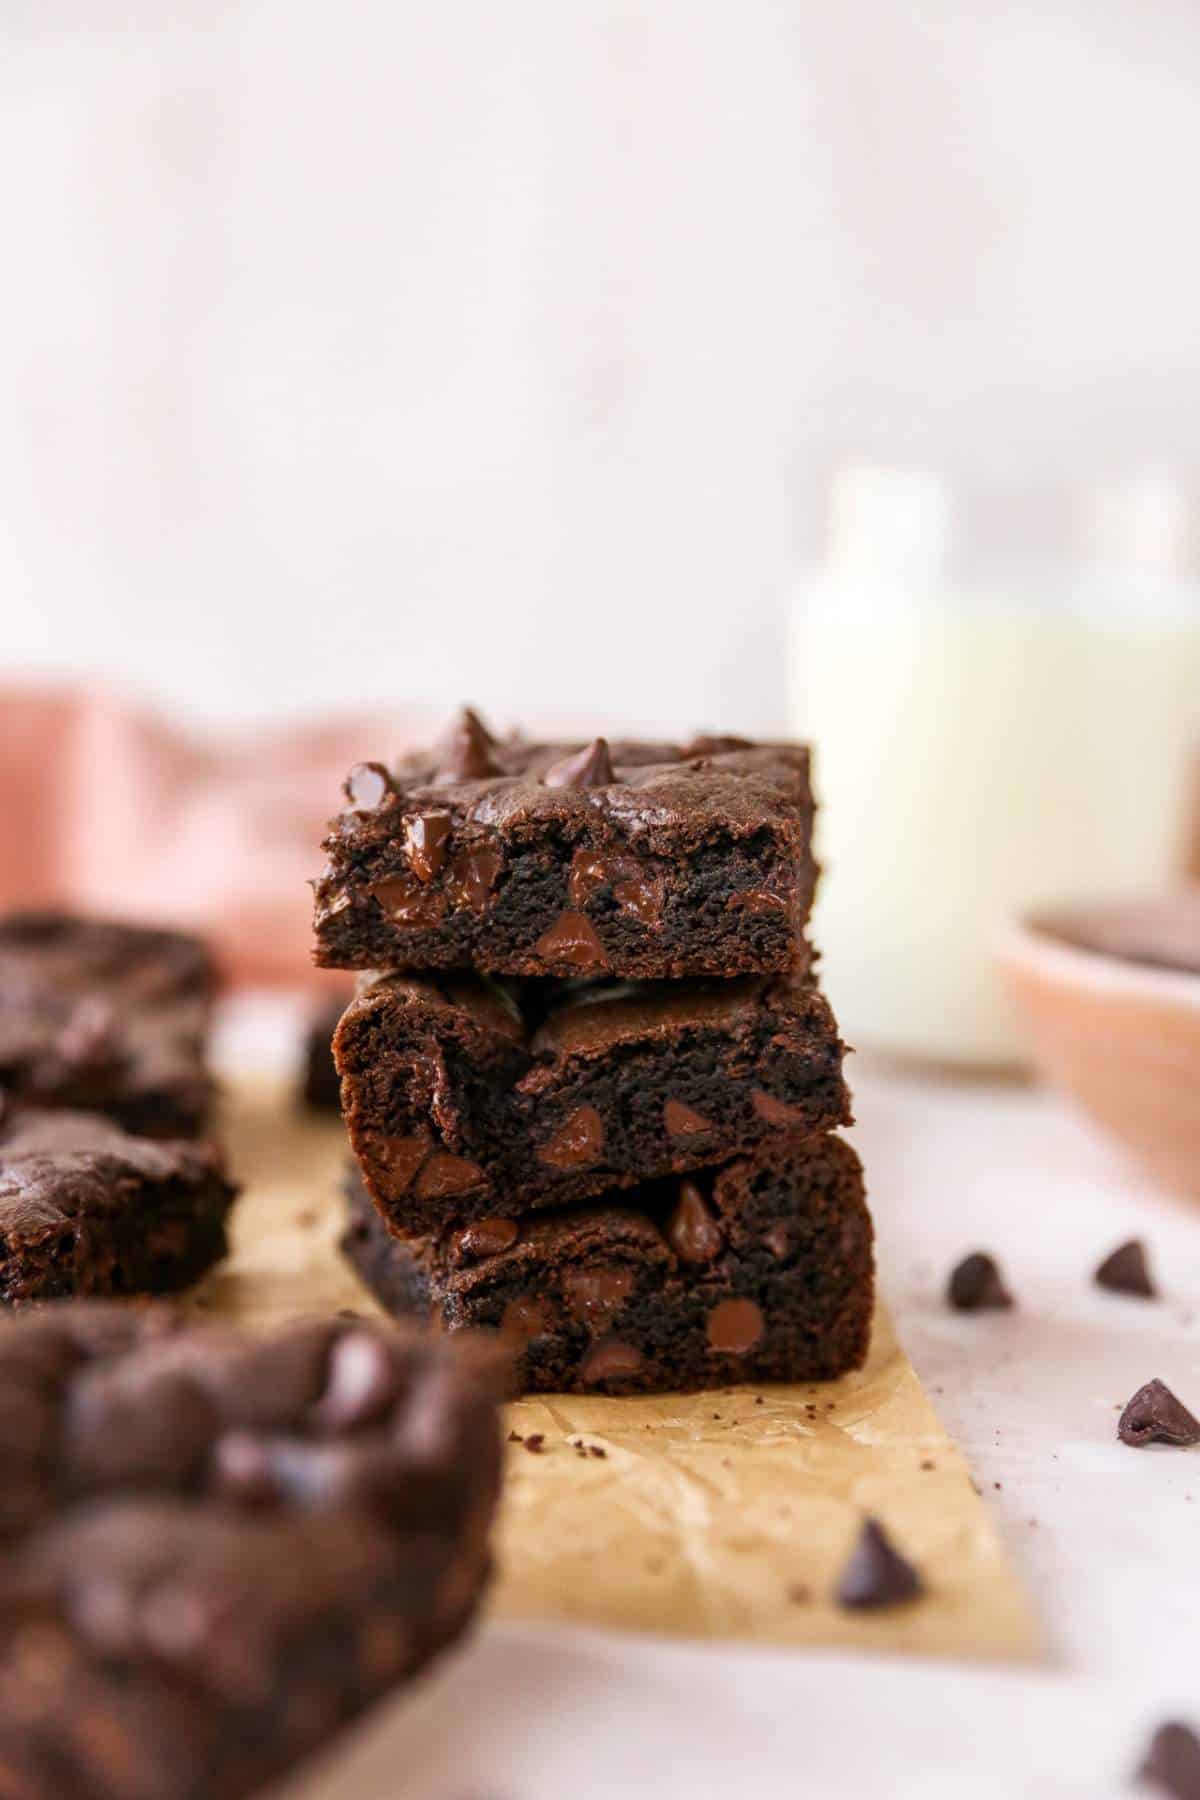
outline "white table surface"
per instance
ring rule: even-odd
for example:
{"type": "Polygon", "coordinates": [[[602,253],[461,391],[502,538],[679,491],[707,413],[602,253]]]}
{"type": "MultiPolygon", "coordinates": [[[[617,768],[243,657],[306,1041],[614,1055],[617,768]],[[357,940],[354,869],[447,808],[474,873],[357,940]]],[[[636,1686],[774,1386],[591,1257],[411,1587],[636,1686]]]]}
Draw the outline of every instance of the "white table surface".
{"type": "MultiPolygon", "coordinates": [[[[800,1795],[975,1800],[1125,1795],[1149,1728],[1168,1715],[1200,1720],[1200,1449],[1131,1451],[1114,1437],[1118,1407],[1144,1380],[1160,1375],[1194,1408],[1200,1406],[1200,1215],[1143,1184],[1058,1099],[1034,1089],[883,1070],[859,1058],[851,1070],[878,1234],[881,1284],[905,1344],[950,1431],[961,1445],[1046,1631],[1046,1665],[1037,1671],[812,1652],[694,1647],[558,1627],[489,1625],[403,1705],[405,1767],[395,1766],[396,1719],[375,1716],[333,1765],[289,1792],[330,1800],[342,1792],[419,1800],[588,1800],[681,1794],[696,1800],[769,1800],[800,1795]],[[999,1257],[1019,1303],[1013,1314],[952,1315],[941,1300],[946,1272],[966,1250],[983,1247],[999,1257]],[[1146,1238],[1165,1298],[1152,1304],[1101,1293],[1089,1279],[1102,1254],[1133,1234],[1146,1238]]],[[[282,1013],[241,1006],[226,1036],[226,1055],[282,1056],[282,1013]]]]}

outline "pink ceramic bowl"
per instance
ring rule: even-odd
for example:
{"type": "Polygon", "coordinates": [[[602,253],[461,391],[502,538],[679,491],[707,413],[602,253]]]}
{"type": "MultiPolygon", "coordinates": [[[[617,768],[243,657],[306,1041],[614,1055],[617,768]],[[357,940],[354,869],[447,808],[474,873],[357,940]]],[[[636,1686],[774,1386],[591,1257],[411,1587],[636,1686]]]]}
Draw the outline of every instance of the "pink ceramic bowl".
{"type": "Polygon", "coordinates": [[[1031,917],[1011,930],[1000,946],[1001,967],[1036,1065],[1048,1079],[1063,1089],[1162,1186],[1200,1200],[1200,887],[1165,900],[1117,908],[1085,908],[1031,917]]]}

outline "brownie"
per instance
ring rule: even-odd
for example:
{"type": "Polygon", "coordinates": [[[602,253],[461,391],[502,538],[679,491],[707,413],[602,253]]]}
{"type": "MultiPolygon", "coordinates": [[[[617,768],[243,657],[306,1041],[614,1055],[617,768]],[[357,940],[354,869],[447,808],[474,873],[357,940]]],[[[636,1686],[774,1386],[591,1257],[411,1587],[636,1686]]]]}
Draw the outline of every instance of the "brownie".
{"type": "Polygon", "coordinates": [[[226,1178],[219,1148],[203,1140],[153,1140],[128,1134],[104,1116],[64,1110],[11,1110],[0,1122],[0,1304],[11,1306],[82,1295],[127,1295],[176,1291],[196,1280],[226,1252],[225,1219],[236,1191],[226,1178]]]}
{"type": "Polygon", "coordinates": [[[367,1187],[397,1233],[437,1234],[445,1223],[516,1215],[728,1159],[782,1133],[825,1130],[851,1121],[836,1024],[812,979],[803,975],[664,983],[497,981],[470,973],[460,976],[386,976],[368,985],[350,1005],[334,1037],[346,1123],[367,1187]]]}
{"type": "Polygon", "coordinates": [[[340,1113],[340,1080],[333,1057],[332,1039],[344,1011],[352,996],[345,992],[336,999],[325,1003],[310,1018],[306,1034],[301,1079],[301,1097],[304,1105],[312,1111],[340,1113]]]}
{"type": "Polygon", "coordinates": [[[539,743],[496,738],[467,710],[436,750],[405,758],[390,773],[381,763],[358,764],[346,780],[347,808],[329,827],[326,870],[316,882],[316,960],[323,966],[362,969],[474,968],[486,972],[555,977],[603,974],[644,978],[779,972],[791,967],[812,902],[816,874],[811,847],[813,807],[807,749],[797,745],[756,745],[737,738],[698,738],[689,743],[539,743]]]}
{"type": "Polygon", "coordinates": [[[516,1353],[522,1390],[627,1393],[692,1389],[743,1381],[831,1379],[861,1364],[866,1354],[873,1304],[872,1230],[858,1157],[839,1137],[778,1140],[715,1171],[653,1183],[588,1206],[562,1209],[492,1232],[489,1221],[440,1239],[404,1240],[392,1237],[355,1175],[347,1183],[349,1218],[342,1251],[387,1311],[430,1319],[442,1329],[485,1328],[498,1332],[516,1353]]]}
{"type": "Polygon", "coordinates": [[[12,915],[0,920],[0,1092],[42,1106],[60,1106],[102,1112],[133,1133],[169,1137],[190,1135],[203,1128],[214,1090],[205,1065],[206,1040],[215,982],[213,960],[200,940],[182,933],[42,911],[12,915]]]}
{"type": "Polygon", "coordinates": [[[0,1793],[38,1800],[241,1800],[292,1768],[451,1642],[471,1619],[489,1571],[488,1535],[500,1470],[495,1356],[480,1347],[338,1318],[296,1324],[259,1337],[221,1326],[187,1326],[166,1308],[62,1307],[0,1327],[2,1596],[0,1611],[0,1793]]]}

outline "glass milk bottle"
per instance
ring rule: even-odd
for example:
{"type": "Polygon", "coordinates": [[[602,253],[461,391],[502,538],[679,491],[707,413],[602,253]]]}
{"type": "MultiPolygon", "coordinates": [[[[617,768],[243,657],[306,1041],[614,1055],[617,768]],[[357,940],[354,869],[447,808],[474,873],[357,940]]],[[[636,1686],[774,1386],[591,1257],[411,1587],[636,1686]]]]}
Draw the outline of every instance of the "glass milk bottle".
{"type": "Polygon", "coordinates": [[[1200,738],[1200,605],[1189,536],[1194,521],[1176,488],[1159,482],[1084,493],[957,488],[933,475],[859,469],[835,483],[827,557],[797,599],[791,655],[794,727],[815,745],[822,886],[813,928],[828,992],[848,1040],[861,1047],[981,1066],[1015,1061],[1018,1054],[989,952],[1004,922],[1026,908],[1066,901],[1099,900],[1162,889],[1180,863],[1192,760],[1200,738]]]}

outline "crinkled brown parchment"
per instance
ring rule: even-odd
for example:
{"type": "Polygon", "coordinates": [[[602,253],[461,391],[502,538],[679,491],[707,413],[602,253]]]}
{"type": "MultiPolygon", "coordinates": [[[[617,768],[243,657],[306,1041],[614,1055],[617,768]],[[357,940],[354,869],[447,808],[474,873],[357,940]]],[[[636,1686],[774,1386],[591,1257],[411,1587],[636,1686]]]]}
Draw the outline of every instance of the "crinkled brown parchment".
{"type": "MultiPolygon", "coordinates": [[[[520,1436],[543,1434],[540,1454],[511,1442],[493,1607],[502,1614],[656,1633],[800,1645],[838,1645],[962,1656],[1027,1657],[1038,1649],[1031,1615],[967,1471],[881,1312],[867,1368],[835,1385],[722,1389],[698,1395],[642,1399],[551,1397],[514,1404],[507,1425],[520,1436]],[[929,1593],[921,1602],[878,1617],[842,1613],[831,1601],[832,1586],[866,1511],[877,1515],[924,1576],[929,1593]]],[[[340,1220],[339,1175],[346,1152],[340,1125],[303,1118],[278,1088],[254,1085],[231,1093],[226,1128],[233,1167],[246,1188],[235,1214],[233,1255],[196,1295],[196,1307],[260,1324],[315,1310],[377,1310],[335,1253],[340,1220]]]]}

